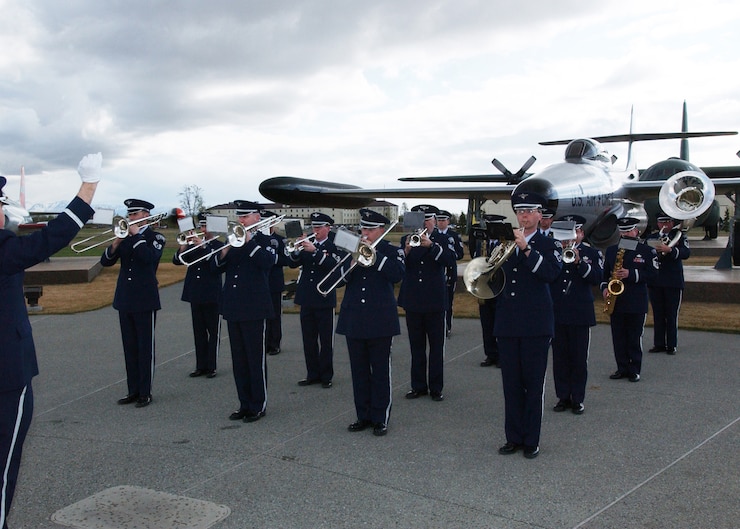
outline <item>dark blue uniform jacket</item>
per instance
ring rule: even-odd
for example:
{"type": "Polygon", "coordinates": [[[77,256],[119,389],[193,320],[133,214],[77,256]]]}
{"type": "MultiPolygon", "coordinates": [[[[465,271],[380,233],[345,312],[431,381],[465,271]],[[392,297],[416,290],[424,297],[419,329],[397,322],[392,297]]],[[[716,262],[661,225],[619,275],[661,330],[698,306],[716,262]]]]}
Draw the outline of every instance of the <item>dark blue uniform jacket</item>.
{"type": "Polygon", "coordinates": [[[42,261],[66,246],[84,224],[94,213],[91,207],[80,199],[76,197],[67,207],[65,211],[49,222],[47,226],[37,232],[21,237],[6,229],[0,231],[0,392],[20,389],[28,385],[32,377],[38,374],[38,368],[32,334],[23,291],[24,270],[42,261]]]}
{"type": "Polygon", "coordinates": [[[502,266],[506,276],[505,287],[497,299],[494,335],[504,337],[550,336],[554,335],[554,322],[552,301],[549,284],[556,280],[562,268],[560,243],[537,232],[528,240],[532,250],[527,258],[525,252],[514,253],[502,266]]]}
{"type": "Polygon", "coordinates": [[[161,309],[156,273],[165,243],[165,237],[148,226],[135,235],[130,235],[124,239],[114,253],[109,245],[99,260],[104,267],[113,266],[120,258],[121,266],[113,302],[113,309],[125,312],[135,312],[157,310],[161,309]]]}
{"type": "Polygon", "coordinates": [[[356,266],[346,277],[347,284],[339,315],[336,333],[355,339],[368,339],[400,335],[400,326],[397,305],[393,285],[402,279],[404,272],[403,250],[383,240],[375,248],[377,252],[376,261],[371,267],[356,266]]]}

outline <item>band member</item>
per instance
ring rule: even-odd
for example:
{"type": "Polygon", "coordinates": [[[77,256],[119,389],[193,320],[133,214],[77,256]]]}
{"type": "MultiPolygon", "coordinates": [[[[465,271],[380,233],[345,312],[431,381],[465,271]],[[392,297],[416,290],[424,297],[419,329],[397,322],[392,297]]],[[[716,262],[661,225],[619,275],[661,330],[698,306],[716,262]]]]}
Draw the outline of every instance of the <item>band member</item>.
{"type": "MultiPolygon", "coordinates": [[[[266,352],[270,355],[276,355],[280,353],[282,337],[282,294],[285,289],[285,281],[283,268],[291,263],[286,255],[284,237],[276,232],[276,225],[270,226],[270,244],[274,250],[276,262],[271,268],[268,278],[274,314],[272,318],[266,320],[266,352]]],[[[261,218],[264,219],[279,216],[274,212],[265,210],[261,212],[261,218]]]]}
{"type": "Polygon", "coordinates": [[[610,379],[628,378],[631,382],[638,382],[640,378],[642,357],[642,337],[648,306],[647,284],[657,276],[659,265],[656,251],[648,245],[640,243],[637,238],[639,232],[638,219],[627,217],[618,220],[618,228],[621,239],[619,244],[611,246],[606,250],[604,272],[601,288],[604,300],[610,299],[614,306],[610,319],[612,339],[617,370],[610,375],[610,379]],[[617,295],[610,294],[608,287],[612,280],[618,281],[623,292],[617,295]]]}
{"type": "Polygon", "coordinates": [[[347,284],[337,324],[337,333],[346,336],[352,376],[354,400],[358,420],[347,427],[350,432],[357,432],[372,427],[374,436],[386,436],[391,408],[391,348],[393,337],[400,334],[400,326],[394,289],[394,284],[402,280],[404,272],[403,251],[382,238],[385,232],[383,227],[390,222],[385,216],[370,209],[360,208],[362,238],[367,245],[374,245],[375,259],[370,266],[354,265],[345,277],[347,284]]]}
{"type": "Polygon", "coordinates": [[[127,395],[117,401],[122,405],[134,403],[137,408],[146,407],[152,402],[152,384],[155,362],[155,335],[156,313],[161,307],[156,273],[166,240],[164,236],[147,225],[146,218],[150,217],[154,205],[147,201],[133,198],[125,200],[129,224],[129,235],[124,238],[116,238],[102,255],[100,261],[102,266],[109,267],[121,262],[112,308],[118,310],[127,377],[127,395]]]}
{"type": "Polygon", "coordinates": [[[261,221],[260,204],[237,199],[234,203],[238,221],[246,230],[243,244],[226,244],[215,257],[212,266],[226,274],[222,292],[221,313],[228,327],[235,384],[240,405],[229,417],[230,420],[256,421],[265,416],[267,393],[265,339],[266,320],[274,316],[270,295],[268,279],[270,269],[276,262],[275,250],[270,243],[269,237],[259,230],[249,228],[261,221]]]}
{"type": "Polygon", "coordinates": [[[43,261],[67,245],[94,213],[90,205],[101,175],[102,154],[86,155],[79,163],[78,170],[82,183],[77,195],[69,204],[66,209],[39,231],[20,237],[6,227],[6,217],[2,205],[9,202],[2,189],[7,183],[6,177],[0,176],[0,300],[0,374],[0,464],[3,470],[0,476],[0,527],[7,528],[7,517],[10,510],[18,477],[23,445],[33,416],[33,401],[32,378],[39,373],[32,332],[23,292],[24,270],[43,261]]]}
{"type": "Polygon", "coordinates": [[[540,220],[539,229],[540,233],[548,237],[552,237],[551,226],[554,219],[555,213],[556,213],[554,209],[545,207],[542,211],[542,219],[540,220]]]}
{"type": "MultiPolygon", "coordinates": [[[[498,345],[494,333],[497,296],[486,299],[478,298],[479,317],[481,325],[483,345],[485,359],[479,363],[481,367],[499,366],[499,358],[498,345]]],[[[485,247],[486,251],[485,256],[490,257],[492,251],[500,242],[496,239],[491,239],[484,230],[478,234],[485,236],[485,247]]],[[[507,217],[502,215],[486,214],[483,218],[486,225],[494,223],[503,223],[507,217]]],[[[481,255],[470,255],[474,258],[481,255]]]]}
{"type": "Polygon", "coordinates": [[[690,250],[688,240],[680,230],[680,223],[660,211],[657,220],[659,231],[649,236],[649,240],[659,241],[666,236],[669,244],[661,243],[655,246],[659,262],[659,271],[654,281],[648,285],[649,299],[653,309],[654,327],[654,346],[648,351],[652,353],[665,352],[670,355],[676,355],[677,343],[678,315],[681,303],[684,286],[683,260],[690,258],[690,250]]]}
{"type": "Polygon", "coordinates": [[[446,270],[456,264],[456,255],[449,247],[447,241],[435,228],[436,215],[440,211],[434,205],[415,205],[410,211],[424,213],[424,230],[418,237],[418,245],[412,245],[412,236],[406,235],[402,237],[401,242],[405,257],[405,273],[399,292],[398,305],[404,308],[411,352],[411,389],[406,395],[407,400],[430,394],[433,401],[442,401],[445,334],[445,314],[448,308],[446,270]],[[427,360],[426,343],[429,342],[429,353],[427,360]]]}
{"type": "Polygon", "coordinates": [[[531,459],[538,456],[543,402],[544,382],[549,348],[554,329],[552,301],[549,286],[558,276],[562,266],[559,242],[540,233],[537,229],[545,202],[544,198],[534,193],[520,193],[512,197],[512,203],[520,228],[514,231],[516,250],[501,266],[506,278],[503,290],[498,297],[494,333],[497,339],[505,402],[505,421],[506,443],[499,448],[499,453],[505,455],[512,454],[523,448],[524,457],[531,459]]]}
{"type": "Polygon", "coordinates": [[[570,409],[575,414],[579,415],[583,413],[587,378],[587,369],[590,341],[590,327],[596,325],[594,306],[593,286],[599,285],[603,276],[603,256],[601,252],[584,242],[583,226],[586,218],[576,215],[561,217],[559,220],[575,222],[576,240],[563,242],[572,256],[572,263],[565,260],[560,274],[555,282],[550,285],[553,300],[555,324],[552,344],[553,358],[553,374],[555,389],[558,400],[553,411],[560,412],[570,409]]]}
{"type": "Polygon", "coordinates": [[[306,378],[299,381],[297,385],[304,386],[320,383],[324,388],[332,388],[333,367],[334,322],[337,299],[335,288],[326,297],[318,292],[317,286],[335,267],[344,255],[330,239],[331,228],[334,223],[333,218],[323,213],[314,212],[310,215],[312,232],[314,236],[313,241],[305,239],[290,256],[290,267],[301,267],[294,302],[300,306],[300,319],[305,360],[307,372],[306,378]]]}
{"type": "Polygon", "coordinates": [[[454,295],[458,279],[457,261],[464,257],[464,248],[463,243],[458,233],[453,229],[449,227],[451,215],[447,210],[440,210],[437,216],[437,232],[442,235],[446,242],[447,247],[455,254],[455,261],[453,265],[446,268],[447,303],[446,316],[446,335],[450,336],[452,328],[454,295]]]}
{"type": "Polygon", "coordinates": [[[196,368],[188,376],[212,378],[216,377],[217,362],[220,345],[220,323],[219,306],[222,287],[221,273],[212,270],[210,262],[213,257],[206,259],[205,257],[224,245],[208,231],[205,215],[201,214],[199,218],[200,236],[191,236],[188,243],[179,246],[172,259],[174,264],[195,263],[188,266],[183,286],[181,300],[190,303],[195,348],[196,368]]]}

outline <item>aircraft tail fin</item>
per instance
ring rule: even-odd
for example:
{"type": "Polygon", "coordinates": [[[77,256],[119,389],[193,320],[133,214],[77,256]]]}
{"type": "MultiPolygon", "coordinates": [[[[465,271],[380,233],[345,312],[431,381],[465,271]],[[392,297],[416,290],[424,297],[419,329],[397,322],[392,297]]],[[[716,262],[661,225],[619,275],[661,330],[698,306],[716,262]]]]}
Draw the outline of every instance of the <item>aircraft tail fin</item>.
{"type": "MultiPolygon", "coordinates": [[[[689,146],[687,138],[682,138],[680,146],[680,157],[682,160],[689,161],[689,146]]],[[[682,125],[682,132],[688,132],[688,128],[687,107],[686,100],[683,104],[682,125]]]]}
{"type": "Polygon", "coordinates": [[[636,168],[636,165],[632,155],[632,151],[633,141],[630,137],[633,135],[634,113],[634,104],[631,108],[630,117],[630,124],[629,133],[630,139],[628,145],[627,157],[626,166],[627,169],[631,168],[634,163],[636,168]]]}

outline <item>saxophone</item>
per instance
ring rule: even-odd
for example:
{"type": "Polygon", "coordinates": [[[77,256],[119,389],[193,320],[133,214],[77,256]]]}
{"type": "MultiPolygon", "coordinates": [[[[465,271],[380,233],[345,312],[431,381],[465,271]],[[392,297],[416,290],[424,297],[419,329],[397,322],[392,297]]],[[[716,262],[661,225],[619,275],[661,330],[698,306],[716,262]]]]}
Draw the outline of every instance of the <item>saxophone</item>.
{"type": "Polygon", "coordinates": [[[625,249],[621,247],[617,252],[610,280],[607,285],[607,295],[605,299],[605,304],[603,312],[610,315],[614,312],[616,297],[624,293],[624,284],[616,275],[617,271],[622,268],[625,249]]]}

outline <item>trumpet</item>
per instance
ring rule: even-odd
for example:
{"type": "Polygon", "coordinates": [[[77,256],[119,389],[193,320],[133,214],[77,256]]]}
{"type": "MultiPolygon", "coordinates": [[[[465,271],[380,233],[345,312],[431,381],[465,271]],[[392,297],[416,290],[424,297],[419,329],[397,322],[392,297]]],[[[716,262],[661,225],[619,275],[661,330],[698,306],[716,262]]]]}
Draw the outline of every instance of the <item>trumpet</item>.
{"type": "Polygon", "coordinates": [[[123,239],[129,236],[131,226],[136,225],[139,229],[156,224],[166,217],[168,213],[161,213],[156,215],[152,215],[132,222],[122,218],[115,223],[112,228],[104,231],[71,244],[70,247],[75,253],[81,253],[100,246],[117,239],[123,239]],[[94,242],[89,242],[101,238],[101,240],[94,242]],[[106,237],[109,233],[114,235],[106,237]]]}
{"type": "Polygon", "coordinates": [[[206,236],[206,232],[185,232],[178,234],[176,239],[177,243],[181,246],[194,244],[194,239],[201,239],[206,236]]]}
{"type": "Polygon", "coordinates": [[[300,239],[287,241],[284,248],[287,254],[303,250],[303,243],[315,240],[316,234],[312,233],[300,239]]]}
{"type": "Polygon", "coordinates": [[[569,240],[567,246],[563,247],[562,255],[562,259],[565,264],[570,264],[575,262],[576,258],[576,240],[569,240]]]}
{"type": "Polygon", "coordinates": [[[354,251],[348,252],[316,286],[317,290],[322,296],[326,297],[343,282],[346,276],[358,265],[365,267],[371,267],[375,262],[377,257],[376,246],[396,225],[399,221],[394,221],[386,229],[373,243],[369,244],[361,240],[354,251]],[[325,283],[335,274],[337,270],[341,270],[348,259],[352,260],[351,264],[346,270],[342,271],[338,279],[326,288],[325,283]]]}
{"type": "Polygon", "coordinates": [[[418,230],[409,237],[409,246],[413,247],[417,247],[421,246],[422,239],[423,235],[427,233],[427,227],[422,229],[418,230]]]}

